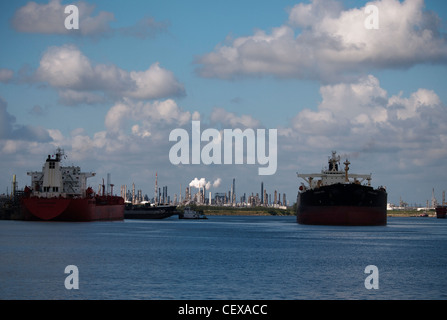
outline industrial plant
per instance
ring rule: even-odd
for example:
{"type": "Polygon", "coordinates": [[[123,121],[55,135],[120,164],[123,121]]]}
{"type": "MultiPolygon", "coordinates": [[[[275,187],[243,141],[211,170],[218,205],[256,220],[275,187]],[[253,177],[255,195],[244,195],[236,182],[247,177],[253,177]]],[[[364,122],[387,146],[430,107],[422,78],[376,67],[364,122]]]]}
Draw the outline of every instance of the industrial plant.
{"type": "Polygon", "coordinates": [[[260,189],[260,193],[253,193],[249,194],[245,193],[237,195],[236,190],[236,179],[234,178],[227,192],[215,192],[207,191],[206,185],[193,186],[189,185],[182,190],[181,183],[179,193],[175,193],[173,199],[168,193],[168,186],[158,186],[158,173],[155,174],[155,181],[154,194],[151,198],[140,189],[136,189],[134,182],[129,190],[128,185],[122,185],[120,195],[124,198],[127,203],[137,204],[148,203],[155,205],[189,205],[193,204],[202,205],[242,207],[254,207],[259,206],[272,207],[282,209],[286,209],[289,204],[286,199],[286,194],[275,190],[269,194],[264,187],[264,183],[261,181],[260,189]]]}

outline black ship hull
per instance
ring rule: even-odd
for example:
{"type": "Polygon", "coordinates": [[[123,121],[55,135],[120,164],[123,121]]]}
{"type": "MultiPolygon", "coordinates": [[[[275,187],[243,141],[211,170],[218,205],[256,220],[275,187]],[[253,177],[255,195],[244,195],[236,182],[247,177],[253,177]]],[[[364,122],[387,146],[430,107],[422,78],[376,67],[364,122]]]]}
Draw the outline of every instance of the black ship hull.
{"type": "Polygon", "coordinates": [[[435,210],[436,210],[436,214],[437,218],[441,219],[445,219],[446,218],[447,210],[447,206],[443,205],[444,206],[437,206],[435,210]]]}
{"type": "Polygon", "coordinates": [[[371,187],[353,183],[347,184],[339,183],[308,190],[299,193],[298,197],[297,214],[297,222],[301,224],[322,225],[337,225],[360,226],[387,225],[387,192],[383,189],[374,189],[371,187]]]}
{"type": "Polygon", "coordinates": [[[176,210],[176,206],[152,206],[154,207],[148,206],[126,206],[124,213],[124,219],[162,219],[170,217],[173,215],[178,214],[176,210]]]}

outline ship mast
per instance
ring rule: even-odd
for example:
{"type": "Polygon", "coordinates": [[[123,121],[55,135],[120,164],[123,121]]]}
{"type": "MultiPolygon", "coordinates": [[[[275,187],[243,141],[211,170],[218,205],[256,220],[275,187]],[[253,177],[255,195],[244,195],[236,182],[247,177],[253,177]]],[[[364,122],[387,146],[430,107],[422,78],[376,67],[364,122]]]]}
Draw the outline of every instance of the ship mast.
{"type": "Polygon", "coordinates": [[[343,163],[345,166],[345,182],[349,182],[348,172],[349,170],[349,165],[350,163],[348,159],[345,159],[347,160],[343,163]]]}
{"type": "Polygon", "coordinates": [[[64,150],[65,149],[61,149],[59,146],[56,150],[56,160],[61,160],[62,156],[64,156],[65,155],[64,150]]]}
{"type": "Polygon", "coordinates": [[[336,151],[332,151],[332,157],[328,159],[329,166],[328,170],[332,172],[337,172],[338,170],[338,164],[340,161],[340,156],[338,156],[336,155],[336,151]]]}

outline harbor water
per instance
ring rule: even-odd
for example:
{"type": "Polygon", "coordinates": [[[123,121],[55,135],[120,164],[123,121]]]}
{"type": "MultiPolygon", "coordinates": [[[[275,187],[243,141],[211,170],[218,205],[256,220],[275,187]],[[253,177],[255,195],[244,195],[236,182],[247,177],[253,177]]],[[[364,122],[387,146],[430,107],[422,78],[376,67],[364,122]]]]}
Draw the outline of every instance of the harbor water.
{"type": "Polygon", "coordinates": [[[163,220],[128,220],[113,222],[91,222],[85,223],[49,222],[0,221],[0,299],[107,299],[196,300],[258,299],[281,300],[310,299],[382,299],[447,300],[447,219],[415,217],[389,217],[387,226],[373,227],[310,226],[297,224],[295,216],[209,216],[209,220],[180,220],[174,216],[163,220]],[[67,279],[76,276],[78,288],[66,288],[67,279]],[[77,273],[65,272],[66,266],[76,266],[77,273]],[[375,266],[378,272],[364,271],[368,266],[375,266]],[[374,283],[378,287],[368,289],[367,283],[374,283]]]}

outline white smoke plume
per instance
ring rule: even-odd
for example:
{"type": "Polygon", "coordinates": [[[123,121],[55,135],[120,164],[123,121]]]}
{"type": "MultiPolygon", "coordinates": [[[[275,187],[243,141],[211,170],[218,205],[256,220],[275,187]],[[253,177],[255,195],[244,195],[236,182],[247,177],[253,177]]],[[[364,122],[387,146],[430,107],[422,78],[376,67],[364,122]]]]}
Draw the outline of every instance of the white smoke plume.
{"type": "Polygon", "coordinates": [[[201,188],[205,187],[208,191],[211,187],[219,187],[221,183],[221,178],[217,178],[213,183],[212,185],[210,181],[208,181],[207,182],[205,178],[198,179],[197,177],[193,179],[189,184],[190,187],[199,188],[201,188]]]}
{"type": "Polygon", "coordinates": [[[213,183],[213,187],[216,188],[220,186],[222,180],[220,179],[222,178],[217,178],[213,183]]]}
{"type": "Polygon", "coordinates": [[[190,187],[198,188],[202,188],[204,187],[208,188],[209,185],[210,187],[210,183],[208,181],[207,183],[205,178],[201,178],[200,181],[197,177],[193,179],[189,184],[190,187]]]}

